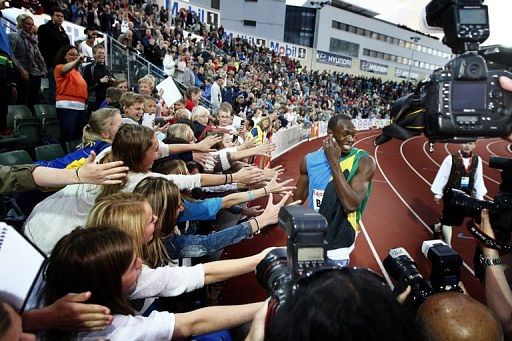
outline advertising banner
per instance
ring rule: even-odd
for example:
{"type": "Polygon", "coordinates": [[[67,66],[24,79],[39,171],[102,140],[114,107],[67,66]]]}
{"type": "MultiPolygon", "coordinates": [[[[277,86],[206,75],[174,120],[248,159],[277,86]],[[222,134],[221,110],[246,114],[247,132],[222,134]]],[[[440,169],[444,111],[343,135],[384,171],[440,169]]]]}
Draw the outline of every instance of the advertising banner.
{"type": "Polygon", "coordinates": [[[372,62],[365,60],[361,60],[360,63],[360,70],[379,74],[386,75],[388,74],[388,66],[383,64],[372,62]]]}
{"type": "Polygon", "coordinates": [[[335,54],[318,50],[316,56],[316,61],[320,63],[330,64],[333,65],[341,67],[350,68],[352,67],[352,58],[350,57],[335,54]]]}

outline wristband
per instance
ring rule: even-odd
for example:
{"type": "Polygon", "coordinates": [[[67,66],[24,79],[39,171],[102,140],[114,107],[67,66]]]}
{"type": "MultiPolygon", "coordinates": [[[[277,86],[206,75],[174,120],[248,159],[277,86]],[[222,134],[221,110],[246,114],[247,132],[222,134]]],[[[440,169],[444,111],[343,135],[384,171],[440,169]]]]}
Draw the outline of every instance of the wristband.
{"type": "Polygon", "coordinates": [[[502,261],[501,258],[482,258],[484,257],[480,258],[480,264],[484,267],[499,265],[502,265],[502,261]]]}
{"type": "Polygon", "coordinates": [[[268,194],[268,193],[265,187],[263,187],[265,194],[266,197],[268,194]]]}
{"type": "Polygon", "coordinates": [[[81,180],[79,176],[79,169],[81,168],[77,167],[79,168],[75,168],[75,174],[77,178],[78,182],[78,184],[82,184],[81,180]]]}
{"type": "Polygon", "coordinates": [[[255,198],[253,191],[249,191],[247,192],[249,199],[250,200],[254,200],[255,198]]]}
{"type": "Polygon", "coordinates": [[[250,218],[250,220],[254,220],[257,226],[257,231],[253,233],[255,235],[260,233],[261,231],[260,232],[260,227],[258,222],[256,218],[255,217],[251,217],[253,218],[250,218]]]}

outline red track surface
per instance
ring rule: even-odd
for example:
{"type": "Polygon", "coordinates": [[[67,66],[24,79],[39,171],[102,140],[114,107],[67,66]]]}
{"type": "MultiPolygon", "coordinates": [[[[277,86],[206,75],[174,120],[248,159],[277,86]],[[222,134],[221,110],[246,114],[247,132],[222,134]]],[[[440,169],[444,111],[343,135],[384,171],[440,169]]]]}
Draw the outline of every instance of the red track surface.
{"type": "MultiPolygon", "coordinates": [[[[442,207],[435,204],[429,188],[446,153],[458,150],[458,146],[454,144],[436,144],[435,150],[432,154],[427,151],[428,143],[424,137],[416,137],[406,141],[391,141],[379,147],[373,145],[374,138],[379,135],[378,131],[358,132],[356,146],[370,152],[377,162],[377,170],[372,183],[373,188],[370,200],[362,219],[362,231],[358,237],[356,247],[351,260],[351,265],[370,268],[387,276],[380,261],[387,256],[389,249],[400,246],[405,247],[417,263],[420,270],[425,277],[429,276],[430,264],[421,252],[421,245],[424,240],[431,239],[432,234],[428,226],[438,221],[442,207]]],[[[461,254],[465,263],[462,270],[461,279],[471,295],[479,300],[484,301],[483,287],[473,275],[473,255],[475,243],[464,226],[453,229],[453,248],[461,254]]],[[[227,282],[223,289],[222,300],[225,304],[249,302],[265,298],[266,294],[258,285],[252,273],[227,282]]],[[[500,179],[499,171],[489,168],[487,162],[492,155],[512,157],[507,149],[507,142],[499,139],[486,139],[478,141],[477,152],[484,161],[484,180],[488,190],[488,200],[497,192],[500,179]]],[[[225,259],[253,254],[269,246],[281,246],[286,244],[286,235],[278,228],[273,228],[252,239],[226,249],[225,259]]],[[[322,139],[304,143],[274,161],[273,165],[282,164],[286,171],[283,177],[298,179],[299,164],[305,154],[320,148],[322,139]]]]}

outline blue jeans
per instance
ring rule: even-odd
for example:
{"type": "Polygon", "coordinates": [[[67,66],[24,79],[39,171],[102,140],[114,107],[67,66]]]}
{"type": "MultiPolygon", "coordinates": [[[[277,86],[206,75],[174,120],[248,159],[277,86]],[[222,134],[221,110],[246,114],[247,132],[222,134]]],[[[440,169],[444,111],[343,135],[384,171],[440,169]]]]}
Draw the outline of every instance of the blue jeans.
{"type": "Polygon", "coordinates": [[[82,129],[85,124],[85,110],[78,110],[57,108],[58,120],[59,118],[61,135],[60,138],[62,142],[71,141],[71,140],[80,139],[82,135],[82,129]]]}
{"type": "Polygon", "coordinates": [[[206,235],[178,235],[174,234],[163,240],[169,256],[173,259],[202,257],[203,256],[210,255],[223,248],[229,245],[235,244],[241,241],[252,237],[252,229],[249,222],[243,222],[243,223],[206,235]]]}

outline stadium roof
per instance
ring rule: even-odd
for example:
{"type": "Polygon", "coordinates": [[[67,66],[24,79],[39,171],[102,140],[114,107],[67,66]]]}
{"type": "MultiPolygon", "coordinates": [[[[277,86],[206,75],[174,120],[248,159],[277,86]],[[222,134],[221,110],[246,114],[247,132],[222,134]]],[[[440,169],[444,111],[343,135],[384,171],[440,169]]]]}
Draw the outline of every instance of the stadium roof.
{"type": "Polygon", "coordinates": [[[337,0],[332,0],[330,4],[331,4],[331,6],[339,8],[348,11],[364,16],[371,18],[373,18],[378,15],[379,15],[379,13],[372,11],[368,9],[357,6],[343,1],[337,0]]]}

